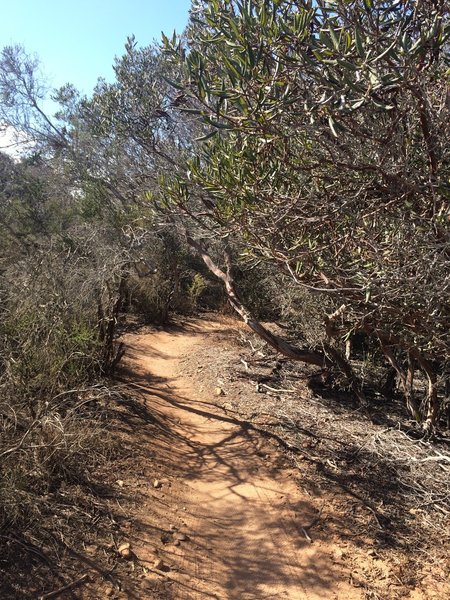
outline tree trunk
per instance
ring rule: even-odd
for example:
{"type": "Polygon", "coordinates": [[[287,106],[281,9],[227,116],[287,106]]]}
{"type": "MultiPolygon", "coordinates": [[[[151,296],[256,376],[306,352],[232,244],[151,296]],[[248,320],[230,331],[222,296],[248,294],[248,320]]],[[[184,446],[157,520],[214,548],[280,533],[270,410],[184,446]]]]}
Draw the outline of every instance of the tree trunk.
{"type": "Polygon", "coordinates": [[[232,275],[232,269],[231,258],[228,252],[225,253],[225,259],[227,267],[227,272],[222,271],[212,260],[200,243],[194,240],[191,236],[186,233],[186,238],[188,243],[200,256],[210,271],[224,283],[229,302],[234,309],[248,326],[253,331],[277,351],[290,359],[322,367],[330,366],[331,362],[325,354],[317,352],[311,352],[305,349],[298,348],[277,335],[271,332],[258,321],[248,310],[244,305],[238,295],[232,275]]]}
{"type": "Polygon", "coordinates": [[[398,375],[402,384],[405,399],[408,409],[416,421],[420,423],[422,420],[420,409],[414,398],[412,387],[413,375],[413,368],[411,358],[408,358],[409,364],[408,369],[408,373],[406,373],[399,364],[394,355],[390,347],[380,339],[382,351],[387,359],[398,375]]]}
{"type": "Polygon", "coordinates": [[[418,361],[428,380],[427,402],[426,415],[423,425],[424,431],[430,434],[434,433],[439,415],[439,409],[440,407],[437,394],[437,379],[435,371],[431,363],[420,355],[418,357],[418,361]]]}

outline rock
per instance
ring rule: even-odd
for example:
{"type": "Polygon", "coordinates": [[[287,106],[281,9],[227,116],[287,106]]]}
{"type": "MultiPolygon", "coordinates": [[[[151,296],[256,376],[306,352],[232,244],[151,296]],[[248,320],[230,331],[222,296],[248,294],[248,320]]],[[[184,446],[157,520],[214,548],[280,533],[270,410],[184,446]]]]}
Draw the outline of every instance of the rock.
{"type": "Polygon", "coordinates": [[[132,558],[132,554],[130,544],[131,543],[125,542],[118,547],[118,552],[123,558],[128,559],[132,558]]]}
{"type": "Polygon", "coordinates": [[[162,484],[160,480],[156,479],[153,482],[153,488],[157,489],[161,488],[162,484]]]}
{"type": "Polygon", "coordinates": [[[187,535],[181,532],[176,534],[175,533],[174,538],[175,540],[180,542],[185,541],[189,540],[188,539],[187,535]]]}
{"type": "Polygon", "coordinates": [[[116,484],[121,488],[123,488],[124,484],[124,481],[119,479],[119,480],[116,481],[116,484]]]}
{"type": "Polygon", "coordinates": [[[85,546],[85,550],[88,555],[95,555],[97,551],[97,546],[93,545],[94,544],[90,544],[85,546]]]}
{"type": "Polygon", "coordinates": [[[215,395],[217,396],[221,396],[225,395],[224,390],[220,387],[216,387],[215,390],[215,395]]]}
{"type": "Polygon", "coordinates": [[[166,564],[164,563],[162,559],[156,559],[154,563],[154,568],[160,571],[161,571],[165,572],[170,571],[170,567],[166,564]]]}

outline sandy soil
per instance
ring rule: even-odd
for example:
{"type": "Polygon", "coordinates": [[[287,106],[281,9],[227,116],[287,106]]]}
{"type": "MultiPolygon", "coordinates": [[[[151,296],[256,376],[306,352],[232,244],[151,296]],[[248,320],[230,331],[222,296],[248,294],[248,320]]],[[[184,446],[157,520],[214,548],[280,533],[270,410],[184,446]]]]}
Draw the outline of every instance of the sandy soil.
{"type": "MultiPolygon", "coordinates": [[[[164,434],[143,438],[143,457],[147,450],[152,466],[147,472],[145,460],[140,473],[148,483],[140,490],[140,501],[128,539],[134,561],[144,569],[139,578],[130,578],[130,583],[117,597],[147,599],[161,597],[183,600],[215,598],[223,600],[304,599],[362,599],[361,591],[351,585],[349,572],[342,558],[342,551],[330,540],[325,527],[319,534],[310,532],[319,516],[309,496],[299,490],[293,473],[285,464],[280,452],[253,428],[229,416],[219,407],[221,390],[201,390],[180,374],[180,360],[196,352],[213,333],[223,333],[224,324],[205,320],[191,323],[189,327],[128,335],[125,340],[128,346],[126,365],[128,378],[140,393],[145,410],[152,414],[156,424],[164,424],[164,434]]],[[[111,596],[117,594],[112,588],[104,592],[111,596]]]]}

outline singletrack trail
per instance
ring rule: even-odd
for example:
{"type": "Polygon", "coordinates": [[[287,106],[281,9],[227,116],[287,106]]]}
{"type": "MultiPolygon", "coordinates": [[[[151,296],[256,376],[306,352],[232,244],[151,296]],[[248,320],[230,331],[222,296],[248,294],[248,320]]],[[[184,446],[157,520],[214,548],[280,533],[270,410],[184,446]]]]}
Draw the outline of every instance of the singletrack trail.
{"type": "MultiPolygon", "coordinates": [[[[361,599],[361,592],[349,583],[349,575],[334,558],[335,547],[322,531],[320,538],[307,531],[318,518],[310,497],[295,485],[292,469],[280,467],[280,451],[266,440],[252,425],[235,419],[218,406],[214,388],[202,389],[180,374],[181,361],[189,357],[199,345],[210,345],[212,362],[216,359],[218,350],[213,338],[227,327],[222,323],[204,319],[191,321],[187,326],[125,335],[127,379],[140,390],[145,408],[161,426],[160,434],[144,442],[149,444],[148,452],[161,467],[161,485],[150,486],[138,509],[141,525],[139,539],[131,540],[137,556],[157,576],[169,580],[168,597],[179,600],[209,599],[232,600],[276,600],[361,599]],[[167,568],[165,572],[155,573],[155,554],[167,568]]],[[[156,597],[139,589],[128,597],[146,599],[156,597]]]]}

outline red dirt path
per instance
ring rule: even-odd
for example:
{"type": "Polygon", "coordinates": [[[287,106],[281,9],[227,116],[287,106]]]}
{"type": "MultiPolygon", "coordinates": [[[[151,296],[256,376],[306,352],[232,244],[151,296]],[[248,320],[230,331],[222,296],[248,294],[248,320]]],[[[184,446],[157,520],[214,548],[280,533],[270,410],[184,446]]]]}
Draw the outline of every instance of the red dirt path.
{"type": "Polygon", "coordinates": [[[130,536],[131,547],[140,564],[145,565],[146,578],[134,584],[123,598],[155,599],[154,591],[158,578],[170,583],[164,588],[168,598],[183,600],[216,598],[222,600],[305,599],[362,599],[361,591],[349,584],[350,575],[342,561],[335,560],[338,550],[322,531],[320,538],[309,539],[308,528],[318,517],[309,497],[300,491],[289,469],[280,467],[279,451],[251,427],[228,416],[217,406],[214,390],[200,391],[179,374],[180,360],[208,340],[211,345],[211,335],[223,328],[223,324],[201,320],[184,329],[131,334],[125,338],[128,348],[126,366],[135,386],[141,391],[145,407],[165,428],[165,434],[145,439],[149,453],[161,466],[160,480],[142,492],[137,518],[140,522],[139,535],[130,536]],[[167,531],[167,535],[156,535],[161,531],[167,531]]]}

